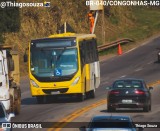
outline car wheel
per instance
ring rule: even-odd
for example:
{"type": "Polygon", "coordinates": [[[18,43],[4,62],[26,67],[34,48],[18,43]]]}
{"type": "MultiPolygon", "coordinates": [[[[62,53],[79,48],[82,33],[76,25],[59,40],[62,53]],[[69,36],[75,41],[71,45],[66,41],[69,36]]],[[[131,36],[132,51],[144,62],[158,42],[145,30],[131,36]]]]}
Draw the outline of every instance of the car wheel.
{"type": "Polygon", "coordinates": [[[146,105],[148,106],[144,106],[143,111],[145,112],[149,112],[150,108],[150,105],[146,105]]]}
{"type": "Polygon", "coordinates": [[[158,62],[160,62],[160,56],[158,52],[158,62]]]}
{"type": "Polygon", "coordinates": [[[149,111],[151,111],[151,100],[149,106],[149,111]]]}
{"type": "Polygon", "coordinates": [[[109,104],[107,107],[107,111],[110,112],[114,112],[115,110],[115,108],[110,106],[109,104]]]}

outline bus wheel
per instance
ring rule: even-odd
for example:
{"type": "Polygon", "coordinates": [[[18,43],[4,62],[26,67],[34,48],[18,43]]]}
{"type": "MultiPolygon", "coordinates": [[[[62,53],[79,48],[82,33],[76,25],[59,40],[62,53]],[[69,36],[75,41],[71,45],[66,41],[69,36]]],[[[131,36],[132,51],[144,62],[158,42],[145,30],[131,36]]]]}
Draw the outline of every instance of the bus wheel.
{"type": "Polygon", "coordinates": [[[85,100],[85,95],[82,94],[78,94],[77,97],[78,101],[81,102],[85,100]]]}
{"type": "Polygon", "coordinates": [[[90,91],[90,98],[95,98],[95,93],[96,83],[95,74],[94,76],[94,89],[90,91]]]}
{"type": "Polygon", "coordinates": [[[90,98],[95,98],[95,91],[93,90],[91,91],[90,92],[90,98]]]}
{"type": "Polygon", "coordinates": [[[43,104],[44,102],[44,96],[36,96],[37,102],[39,104],[43,104]]]}

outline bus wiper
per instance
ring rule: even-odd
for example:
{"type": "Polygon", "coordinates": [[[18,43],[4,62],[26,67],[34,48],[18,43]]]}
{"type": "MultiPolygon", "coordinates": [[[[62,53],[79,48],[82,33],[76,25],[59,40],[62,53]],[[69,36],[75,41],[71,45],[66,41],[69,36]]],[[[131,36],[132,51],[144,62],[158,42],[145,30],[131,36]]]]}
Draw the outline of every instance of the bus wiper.
{"type": "Polygon", "coordinates": [[[60,54],[58,55],[57,60],[58,61],[66,49],[66,47],[64,47],[64,48],[60,54]]]}

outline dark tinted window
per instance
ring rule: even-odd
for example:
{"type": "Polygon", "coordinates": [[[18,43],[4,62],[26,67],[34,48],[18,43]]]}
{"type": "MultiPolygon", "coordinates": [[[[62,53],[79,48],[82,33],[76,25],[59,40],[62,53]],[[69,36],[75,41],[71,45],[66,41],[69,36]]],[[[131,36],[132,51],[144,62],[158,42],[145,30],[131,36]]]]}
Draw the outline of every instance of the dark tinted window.
{"type": "Polygon", "coordinates": [[[92,39],[88,40],[84,40],[79,43],[80,48],[80,52],[81,60],[82,65],[94,62],[99,60],[98,55],[97,44],[96,39],[92,39]]]}
{"type": "Polygon", "coordinates": [[[113,85],[113,88],[142,88],[143,86],[142,81],[136,80],[120,80],[116,81],[113,85]]]}
{"type": "Polygon", "coordinates": [[[102,119],[98,120],[94,120],[90,123],[89,128],[133,128],[134,127],[132,123],[129,119],[102,119]]]}

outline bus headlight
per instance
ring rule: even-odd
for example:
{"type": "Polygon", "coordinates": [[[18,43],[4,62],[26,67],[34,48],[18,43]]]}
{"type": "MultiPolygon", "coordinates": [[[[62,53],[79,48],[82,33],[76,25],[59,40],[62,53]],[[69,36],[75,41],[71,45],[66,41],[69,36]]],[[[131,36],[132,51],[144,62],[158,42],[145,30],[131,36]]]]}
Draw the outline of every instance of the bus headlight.
{"type": "Polygon", "coordinates": [[[31,84],[35,87],[39,87],[37,83],[33,80],[30,80],[31,84]]]}
{"type": "Polygon", "coordinates": [[[80,78],[81,77],[76,77],[74,81],[71,85],[72,86],[76,85],[78,82],[80,78]]]}
{"type": "Polygon", "coordinates": [[[77,77],[76,78],[71,85],[72,86],[76,85],[78,82],[80,78],[79,76],[77,77]]]}

